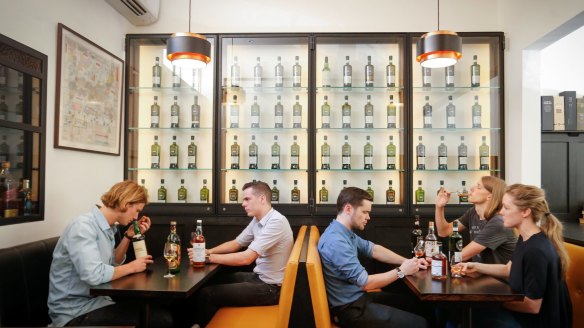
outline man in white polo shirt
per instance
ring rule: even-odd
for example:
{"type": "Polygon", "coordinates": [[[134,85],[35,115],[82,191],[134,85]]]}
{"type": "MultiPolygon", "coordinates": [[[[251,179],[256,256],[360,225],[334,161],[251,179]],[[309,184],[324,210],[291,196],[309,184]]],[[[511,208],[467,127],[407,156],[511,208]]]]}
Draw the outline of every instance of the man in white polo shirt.
{"type": "MultiPolygon", "coordinates": [[[[211,249],[206,250],[207,262],[221,264],[229,266],[243,266],[250,265],[255,261],[255,267],[253,272],[236,272],[227,274],[220,277],[216,284],[203,288],[195,300],[198,320],[203,327],[207,324],[220,307],[229,306],[234,307],[272,305],[278,304],[281,286],[287,261],[293,247],[293,235],[288,220],[271,206],[271,189],[265,182],[256,181],[247,183],[243,187],[243,201],[242,205],[248,215],[253,218],[246,228],[234,239],[211,249]]],[[[192,261],[192,249],[188,249],[189,257],[192,261]]]]}

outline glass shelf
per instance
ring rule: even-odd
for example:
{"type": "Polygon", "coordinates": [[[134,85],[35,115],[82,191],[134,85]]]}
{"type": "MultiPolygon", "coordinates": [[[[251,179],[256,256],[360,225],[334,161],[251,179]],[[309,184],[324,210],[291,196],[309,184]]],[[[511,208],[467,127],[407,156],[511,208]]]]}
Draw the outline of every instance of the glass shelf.
{"type": "Polygon", "coordinates": [[[212,171],[212,169],[210,168],[195,168],[197,169],[189,168],[178,168],[174,169],[168,168],[137,168],[129,167],[128,170],[131,171],[212,171]]]}
{"type": "Polygon", "coordinates": [[[374,93],[380,92],[387,93],[385,92],[395,93],[402,92],[404,88],[402,87],[389,87],[383,86],[373,87],[355,86],[351,87],[337,86],[332,86],[330,87],[317,87],[317,93],[320,92],[345,93],[349,92],[350,93],[361,93],[376,92],[374,93]]]}
{"type": "Polygon", "coordinates": [[[436,173],[440,172],[445,173],[454,173],[459,172],[457,173],[472,172],[499,172],[502,170],[498,169],[482,170],[478,169],[458,170],[451,169],[447,170],[430,169],[422,170],[415,169],[414,172],[423,172],[436,173]]]}
{"type": "Polygon", "coordinates": [[[142,130],[180,130],[195,131],[200,130],[203,132],[209,132],[213,130],[214,129],[209,127],[201,128],[183,127],[177,128],[163,127],[159,128],[143,127],[130,127],[127,129],[131,131],[142,130]]]}
{"type": "Polygon", "coordinates": [[[266,87],[268,86],[256,87],[251,86],[249,87],[223,87],[223,89],[229,93],[246,92],[252,94],[258,93],[256,94],[270,94],[291,93],[296,93],[300,92],[305,93],[308,91],[308,87],[266,87]]]}
{"type": "Polygon", "coordinates": [[[305,128],[222,128],[223,131],[228,131],[226,132],[235,131],[239,131],[260,132],[267,132],[265,133],[272,132],[306,132],[309,130],[305,128]]]}
{"type": "Polygon", "coordinates": [[[369,132],[403,132],[405,128],[317,128],[317,131],[321,132],[325,132],[329,131],[334,132],[348,132],[346,133],[353,132],[364,132],[362,133],[369,132]]]}
{"type": "Polygon", "coordinates": [[[413,130],[422,132],[421,131],[430,133],[435,132],[459,132],[480,131],[499,131],[502,129],[500,128],[413,128],[413,130]]]}
{"type": "Polygon", "coordinates": [[[316,172],[378,172],[397,173],[401,173],[406,171],[403,169],[395,169],[391,170],[385,169],[348,169],[350,170],[344,169],[317,169],[316,172]]]}
{"type": "MultiPolygon", "coordinates": [[[[4,95],[10,95],[8,94],[18,95],[23,94],[23,90],[22,87],[10,87],[6,86],[4,87],[0,87],[0,93],[4,95]]],[[[38,95],[40,92],[40,88],[32,86],[32,92],[38,95]]]]}
{"type": "Polygon", "coordinates": [[[237,172],[237,171],[258,172],[308,172],[308,170],[306,169],[264,169],[260,168],[256,169],[249,169],[245,168],[239,169],[224,168],[220,170],[223,171],[227,172],[232,171],[237,172]]]}
{"type": "Polygon", "coordinates": [[[161,92],[173,94],[186,93],[196,95],[201,95],[200,91],[189,86],[189,87],[183,86],[185,87],[149,87],[142,86],[138,87],[128,87],[129,92],[139,92],[143,91],[156,92],[161,92]]]}

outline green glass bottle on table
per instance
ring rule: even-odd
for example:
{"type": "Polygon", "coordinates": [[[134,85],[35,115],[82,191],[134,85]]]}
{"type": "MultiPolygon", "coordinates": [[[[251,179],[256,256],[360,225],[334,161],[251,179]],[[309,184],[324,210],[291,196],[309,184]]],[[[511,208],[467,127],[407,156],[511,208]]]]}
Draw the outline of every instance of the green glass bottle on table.
{"type": "Polygon", "coordinates": [[[170,232],[167,238],[167,243],[170,243],[175,250],[177,254],[176,258],[171,260],[169,264],[170,273],[175,274],[180,272],[181,264],[181,243],[180,238],[176,231],[176,221],[170,221],[170,232]]]}
{"type": "Polygon", "coordinates": [[[132,243],[136,259],[139,258],[144,257],[148,255],[145,241],[145,237],[141,232],[139,226],[138,220],[134,220],[133,223],[133,228],[134,234],[132,238],[132,243]]]}
{"type": "MultiPolygon", "coordinates": [[[[448,240],[448,258],[450,261],[451,267],[461,263],[462,261],[462,255],[463,241],[462,237],[458,231],[458,222],[456,219],[453,223],[453,231],[448,240]]],[[[451,270],[452,277],[460,277],[460,270],[451,270]]]]}

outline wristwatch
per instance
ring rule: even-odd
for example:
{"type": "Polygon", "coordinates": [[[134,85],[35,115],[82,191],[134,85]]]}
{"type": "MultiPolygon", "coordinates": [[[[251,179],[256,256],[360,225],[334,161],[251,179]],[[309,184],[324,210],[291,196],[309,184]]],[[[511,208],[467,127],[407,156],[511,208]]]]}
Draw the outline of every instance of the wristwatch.
{"type": "Polygon", "coordinates": [[[399,279],[401,279],[405,277],[405,275],[400,268],[401,267],[397,267],[396,270],[397,275],[399,279]]]}
{"type": "Polygon", "coordinates": [[[132,241],[132,237],[130,237],[127,233],[126,231],[123,235],[124,237],[131,241],[132,241]]]}
{"type": "Polygon", "coordinates": [[[211,263],[210,260],[210,254],[207,254],[205,257],[205,263],[207,264],[211,263]]]}

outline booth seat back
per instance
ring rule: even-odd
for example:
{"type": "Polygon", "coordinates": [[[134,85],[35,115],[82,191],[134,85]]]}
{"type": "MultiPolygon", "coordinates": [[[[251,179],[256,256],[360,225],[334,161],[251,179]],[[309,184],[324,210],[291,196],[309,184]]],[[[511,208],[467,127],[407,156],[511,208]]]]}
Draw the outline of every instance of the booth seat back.
{"type": "Polygon", "coordinates": [[[570,258],[570,266],[566,276],[566,281],[572,302],[573,312],[573,327],[584,327],[584,264],[584,247],[569,243],[564,243],[565,246],[570,258]]]}
{"type": "Polygon", "coordinates": [[[58,241],[58,237],[37,241],[0,250],[0,326],[47,326],[50,322],[47,304],[49,280],[49,273],[52,260],[52,253],[58,241]]]}

